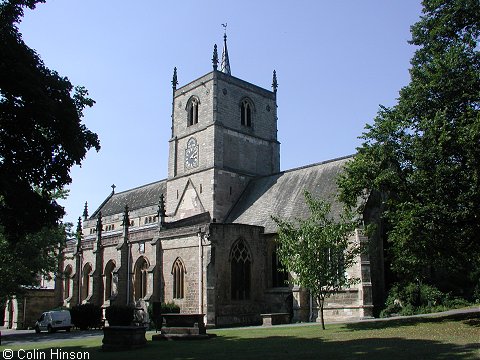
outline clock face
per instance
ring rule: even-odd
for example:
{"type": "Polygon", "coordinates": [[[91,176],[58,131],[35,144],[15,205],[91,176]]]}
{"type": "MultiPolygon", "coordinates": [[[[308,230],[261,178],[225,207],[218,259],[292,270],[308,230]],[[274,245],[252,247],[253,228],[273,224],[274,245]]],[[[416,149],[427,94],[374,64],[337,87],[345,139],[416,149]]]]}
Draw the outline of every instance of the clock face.
{"type": "Polygon", "coordinates": [[[199,148],[197,142],[195,138],[190,138],[188,142],[187,143],[187,147],[185,150],[185,167],[188,169],[198,167],[199,156],[198,152],[199,148]]]}

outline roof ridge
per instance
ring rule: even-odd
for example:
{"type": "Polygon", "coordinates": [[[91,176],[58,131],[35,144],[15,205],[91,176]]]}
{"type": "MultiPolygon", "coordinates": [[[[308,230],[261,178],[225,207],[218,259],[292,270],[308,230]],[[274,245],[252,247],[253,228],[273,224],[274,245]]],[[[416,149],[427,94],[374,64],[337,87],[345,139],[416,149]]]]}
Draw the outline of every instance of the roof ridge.
{"type": "Polygon", "coordinates": [[[118,195],[132,191],[137,190],[141,188],[145,187],[159,183],[167,181],[167,178],[164,179],[155,181],[142,185],[135,187],[130,189],[124,190],[120,192],[115,193],[114,195],[118,195]]]}
{"type": "Polygon", "coordinates": [[[166,177],[165,179],[159,180],[142,185],[116,193],[115,192],[111,192],[97,208],[92,214],[89,218],[89,219],[93,219],[97,216],[99,212],[106,204],[109,200],[115,197],[117,197],[117,195],[124,195],[130,192],[138,190],[155,184],[159,184],[167,181],[166,177]]]}
{"type": "Polygon", "coordinates": [[[278,172],[273,174],[254,177],[248,183],[233,205],[230,208],[225,217],[225,220],[228,220],[236,207],[241,201],[249,189],[257,180],[264,179],[275,176],[278,176],[287,173],[293,172],[299,170],[310,168],[315,166],[322,165],[350,158],[351,158],[356,154],[348,155],[327,160],[319,162],[290,169],[278,172]]]}
{"type": "Polygon", "coordinates": [[[335,158],[314,163],[301,166],[281,171],[269,175],[265,175],[259,176],[253,178],[252,181],[259,179],[283,174],[299,170],[305,169],[316,166],[323,165],[330,163],[336,162],[342,160],[349,159],[347,158],[352,158],[357,154],[351,154],[344,156],[335,158]]]}
{"type": "MultiPolygon", "coordinates": [[[[309,168],[314,166],[323,165],[330,163],[336,162],[342,160],[349,159],[347,158],[352,158],[356,155],[355,154],[352,154],[348,155],[331,159],[322,161],[316,163],[305,165],[298,167],[282,171],[278,173],[277,174],[278,174],[290,172],[303,169],[309,168]]],[[[276,175],[276,174],[272,174],[272,175],[276,175]]]]}

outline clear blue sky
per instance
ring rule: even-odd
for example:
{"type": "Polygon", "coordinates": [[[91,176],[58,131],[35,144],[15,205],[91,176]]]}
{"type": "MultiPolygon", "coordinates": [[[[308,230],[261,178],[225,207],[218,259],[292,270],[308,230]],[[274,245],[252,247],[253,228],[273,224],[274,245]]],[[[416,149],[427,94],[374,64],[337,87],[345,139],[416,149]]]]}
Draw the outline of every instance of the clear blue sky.
{"type": "Polygon", "coordinates": [[[111,191],[110,185],[114,183],[118,192],[166,178],[172,95],[171,82],[174,66],[178,68],[179,87],[211,71],[212,46],[217,43],[221,52],[223,37],[222,23],[228,22],[228,44],[232,75],[271,90],[272,70],[276,69],[278,77],[278,137],[281,144],[281,169],[285,170],[354,153],[366,123],[372,123],[380,104],[388,106],[395,104],[398,91],[409,82],[408,68],[415,47],[408,44],[410,27],[421,15],[420,0],[309,0],[228,1],[80,0],[48,0],[33,11],[27,11],[20,28],[26,43],[38,52],[48,67],[67,77],[76,85],[84,85],[96,102],[95,106],[85,112],[84,124],[99,135],[102,148],[100,152],[90,151],[82,166],[73,168],[69,200],[62,202],[67,212],[66,221],[76,222],[83,210],[84,202],[88,200],[90,215],[111,191]]]}

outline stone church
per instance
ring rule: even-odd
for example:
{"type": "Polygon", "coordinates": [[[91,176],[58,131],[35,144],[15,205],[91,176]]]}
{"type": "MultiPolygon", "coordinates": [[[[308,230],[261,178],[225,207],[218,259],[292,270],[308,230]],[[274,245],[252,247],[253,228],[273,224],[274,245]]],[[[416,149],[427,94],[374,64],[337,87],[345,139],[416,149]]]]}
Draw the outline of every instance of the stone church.
{"type": "MultiPolygon", "coordinates": [[[[56,294],[58,302],[68,307],[87,302],[95,303],[105,308],[112,304],[130,304],[142,298],[147,304],[155,301],[176,302],[184,313],[204,313],[207,325],[216,326],[259,323],[262,313],[284,312],[292,314],[292,321],[316,321],[319,311],[307,290],[291,285],[276,256],[276,227],[270,215],[291,219],[309,216],[303,194],[305,188],[316,196],[333,201],[332,211],[338,215],[342,206],[335,201],[336,179],[349,157],[314,164],[286,171],[280,171],[280,144],[277,139],[277,79],[274,71],[272,90],[265,89],[231,75],[225,34],[221,60],[214,46],[212,71],[181,87],[177,87],[177,73],[175,68],[172,82],[173,94],[168,166],[168,178],[121,192],[113,191],[91,215],[85,206],[80,239],[68,241],[61,267],[62,276],[57,279],[56,294]]],[[[372,317],[375,302],[383,296],[382,250],[380,237],[365,238],[360,230],[355,233],[356,241],[368,246],[369,251],[362,255],[355,266],[346,270],[349,275],[361,278],[359,283],[328,299],[325,305],[326,320],[372,317]]],[[[365,221],[374,221],[377,215],[373,209],[365,213],[365,221]]]]}

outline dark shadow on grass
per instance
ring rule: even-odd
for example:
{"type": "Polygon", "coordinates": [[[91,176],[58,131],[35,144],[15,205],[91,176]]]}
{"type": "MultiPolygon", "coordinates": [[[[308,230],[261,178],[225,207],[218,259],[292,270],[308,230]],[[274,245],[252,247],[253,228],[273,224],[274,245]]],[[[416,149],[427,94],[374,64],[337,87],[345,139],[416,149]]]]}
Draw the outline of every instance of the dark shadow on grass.
{"type": "Polygon", "coordinates": [[[61,351],[72,352],[81,352],[88,351],[92,360],[102,360],[113,359],[117,360],[130,359],[164,359],[193,360],[202,359],[215,360],[225,359],[229,360],[268,359],[280,360],[285,359],[360,359],[377,360],[382,359],[395,360],[399,359],[464,360],[470,360],[477,359],[478,344],[458,345],[430,340],[425,340],[396,338],[371,338],[347,340],[326,340],[319,338],[304,338],[292,336],[274,336],[258,338],[243,338],[220,336],[205,341],[185,342],[176,342],[172,341],[162,342],[149,341],[145,348],[122,352],[101,352],[100,347],[92,348],[86,348],[79,346],[63,347],[61,351]]]}
{"type": "Polygon", "coordinates": [[[408,318],[384,319],[380,319],[377,321],[370,321],[344,324],[347,330],[371,330],[392,328],[396,328],[406,326],[413,326],[419,323],[440,323],[454,321],[464,323],[471,326],[480,326],[480,313],[464,313],[458,314],[435,317],[412,317],[408,318]]]}
{"type": "Polygon", "coordinates": [[[103,336],[103,331],[99,330],[89,330],[85,331],[75,331],[69,332],[61,331],[51,334],[46,332],[42,332],[37,334],[33,331],[30,333],[22,333],[18,334],[14,333],[4,334],[2,336],[2,346],[13,345],[19,345],[25,343],[32,344],[39,343],[43,343],[49,341],[57,341],[68,340],[85,339],[94,337],[103,336]]]}

